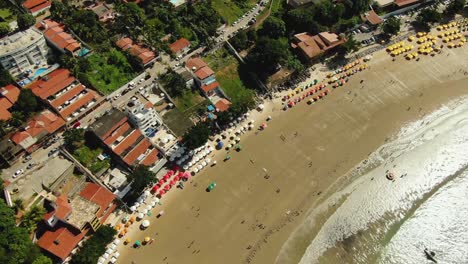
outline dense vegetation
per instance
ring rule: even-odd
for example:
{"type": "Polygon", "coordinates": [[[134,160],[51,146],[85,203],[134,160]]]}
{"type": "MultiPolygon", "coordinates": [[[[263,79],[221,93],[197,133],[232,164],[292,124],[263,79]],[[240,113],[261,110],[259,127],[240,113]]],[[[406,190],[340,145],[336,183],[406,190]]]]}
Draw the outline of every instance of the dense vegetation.
{"type": "Polygon", "coordinates": [[[183,77],[175,71],[170,70],[160,78],[161,82],[161,83],[170,96],[175,97],[181,96],[186,92],[189,90],[183,77]]]}
{"type": "Polygon", "coordinates": [[[132,204],[136,201],[146,187],[151,183],[156,181],[156,178],[154,173],[150,171],[149,171],[148,167],[141,165],[137,166],[134,171],[127,177],[127,181],[132,183],[131,184],[132,188],[131,193],[127,194],[124,198],[124,199],[127,203],[132,204]]]}
{"type": "Polygon", "coordinates": [[[183,135],[185,146],[190,149],[195,149],[205,144],[207,141],[211,133],[211,129],[209,124],[204,122],[200,122],[193,126],[183,135]]]}
{"type": "Polygon", "coordinates": [[[400,30],[401,24],[400,19],[397,18],[393,16],[391,17],[389,17],[382,25],[382,30],[386,35],[391,36],[397,34],[400,30]]]}
{"type": "Polygon", "coordinates": [[[99,257],[105,253],[106,247],[110,242],[112,242],[114,237],[117,233],[116,229],[106,225],[102,225],[90,239],[85,242],[83,246],[77,254],[72,257],[71,264],[94,264],[98,262],[99,257]]]}
{"type": "Polygon", "coordinates": [[[16,226],[14,213],[13,209],[8,207],[2,199],[0,199],[0,263],[5,264],[42,264],[51,263],[51,260],[41,254],[37,246],[32,243],[27,228],[16,226]]]}

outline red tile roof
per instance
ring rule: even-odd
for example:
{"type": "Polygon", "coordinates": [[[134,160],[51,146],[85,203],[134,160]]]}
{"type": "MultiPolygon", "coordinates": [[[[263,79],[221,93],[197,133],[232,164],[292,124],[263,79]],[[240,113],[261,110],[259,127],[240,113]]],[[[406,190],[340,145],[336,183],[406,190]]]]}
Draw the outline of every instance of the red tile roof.
{"type": "Polygon", "coordinates": [[[0,89],[1,96],[0,97],[4,97],[8,99],[12,104],[15,104],[18,98],[20,93],[20,89],[15,86],[11,84],[8,85],[0,89]]]}
{"type": "Polygon", "coordinates": [[[214,73],[214,71],[210,68],[207,66],[206,66],[202,68],[197,70],[195,73],[196,76],[201,80],[203,80],[213,75],[214,73]]]}
{"type": "Polygon", "coordinates": [[[378,16],[375,12],[374,10],[371,10],[362,15],[362,18],[370,23],[370,24],[375,25],[379,24],[383,22],[383,19],[378,16]]]}
{"type": "Polygon", "coordinates": [[[51,6],[51,2],[45,2],[35,7],[29,9],[31,13],[34,13],[41,10],[46,8],[50,8],[51,6]]]}
{"type": "Polygon", "coordinates": [[[61,96],[50,102],[51,106],[52,106],[55,108],[56,108],[80,93],[85,89],[80,83],[79,85],[77,85],[70,90],[63,94],[61,96]]]}
{"type": "Polygon", "coordinates": [[[131,129],[130,123],[126,122],[124,123],[116,129],[114,131],[111,135],[107,137],[104,141],[105,144],[109,145],[113,144],[116,140],[118,138],[124,134],[126,132],[131,129]]]}
{"type": "Polygon", "coordinates": [[[80,98],[75,101],[67,107],[63,109],[60,111],[60,115],[64,118],[65,118],[69,117],[72,113],[79,109],[83,106],[92,101],[92,100],[97,98],[96,92],[92,90],[88,90],[88,92],[80,98]]]}
{"type": "Polygon", "coordinates": [[[75,234],[69,230],[65,227],[61,227],[51,231],[47,231],[41,236],[37,242],[38,246],[63,260],[67,258],[70,254],[72,250],[76,247],[80,240],[82,240],[86,233],[86,232],[75,234]]]}
{"type": "Polygon", "coordinates": [[[196,57],[194,58],[190,58],[186,63],[186,67],[190,69],[191,70],[196,70],[204,67],[208,65],[201,59],[202,58],[196,57]]]}
{"type": "Polygon", "coordinates": [[[35,95],[43,99],[45,99],[50,96],[55,94],[68,86],[76,80],[70,73],[67,69],[58,69],[44,77],[32,83],[29,87],[35,95]]]}
{"type": "Polygon", "coordinates": [[[113,151],[118,155],[119,155],[129,147],[133,144],[134,144],[137,139],[142,135],[140,131],[138,130],[134,130],[121,142],[115,147],[113,151]]]}
{"type": "Polygon", "coordinates": [[[123,38],[119,40],[116,43],[117,46],[123,50],[129,49],[133,44],[133,41],[129,38],[123,38]]]}
{"type": "Polygon", "coordinates": [[[156,58],[156,54],[154,52],[147,48],[139,44],[135,44],[132,42],[134,41],[129,38],[122,38],[116,42],[116,45],[123,50],[129,50],[129,53],[133,56],[138,57],[143,65],[144,65],[150,62],[156,58]]]}
{"type": "Polygon", "coordinates": [[[207,85],[203,85],[202,88],[202,90],[206,93],[207,93],[218,88],[220,86],[218,82],[216,81],[214,82],[213,82],[207,85]]]}
{"type": "Polygon", "coordinates": [[[113,201],[115,199],[115,195],[106,189],[94,183],[87,183],[84,189],[80,192],[80,196],[90,201],[95,203],[100,206],[100,209],[97,214],[97,217],[101,217],[104,212],[113,201]]]}
{"type": "Polygon", "coordinates": [[[24,7],[28,9],[29,9],[42,4],[47,2],[47,0],[26,0],[23,4],[24,7]]]}
{"type": "Polygon", "coordinates": [[[151,144],[148,139],[145,138],[132,149],[123,159],[124,162],[130,166],[135,162],[140,155],[144,154],[147,149],[151,146],[151,144]]]}
{"type": "Polygon", "coordinates": [[[10,139],[17,144],[19,144],[26,139],[30,137],[35,137],[41,134],[49,134],[53,133],[63,126],[65,125],[65,121],[61,118],[56,116],[55,114],[48,110],[44,110],[44,111],[37,115],[29,121],[25,131],[21,131],[14,134],[10,139]]]}
{"type": "Polygon", "coordinates": [[[172,52],[176,54],[180,52],[184,49],[190,46],[190,42],[186,39],[185,38],[181,38],[179,39],[173,43],[169,45],[169,49],[170,48],[172,52]]]}
{"type": "Polygon", "coordinates": [[[72,209],[68,201],[68,197],[66,195],[62,195],[58,197],[57,198],[55,202],[57,205],[57,207],[55,211],[55,216],[61,219],[66,219],[72,211],[72,209]]]}
{"type": "Polygon", "coordinates": [[[230,108],[231,102],[224,98],[223,98],[219,100],[215,105],[216,108],[221,112],[225,111],[230,108]]]}
{"type": "Polygon", "coordinates": [[[141,164],[146,166],[150,166],[154,164],[158,159],[158,156],[157,156],[159,152],[155,147],[140,163],[141,164]]]}
{"type": "MultiPolygon", "coordinates": [[[[116,131],[121,126],[125,123],[129,124],[127,123],[128,118],[124,116],[119,121],[115,123],[115,125],[108,130],[103,136],[102,134],[101,140],[107,142],[107,139],[113,135],[114,131],[116,131]]],[[[110,143],[105,143],[108,144],[112,144],[115,139],[110,143]]],[[[117,135],[116,139],[118,137],[117,135]]]]}
{"type": "Polygon", "coordinates": [[[11,114],[7,109],[0,107],[0,120],[5,120],[5,121],[10,119],[12,116],[11,114]]]}
{"type": "Polygon", "coordinates": [[[65,26],[54,21],[49,19],[46,19],[36,24],[36,27],[42,31],[49,41],[54,43],[58,48],[67,50],[73,53],[75,51],[81,47],[80,43],[77,42],[70,33],[65,32],[65,26]]]}
{"type": "Polygon", "coordinates": [[[322,32],[317,35],[311,35],[308,33],[302,33],[294,35],[294,42],[290,45],[294,48],[299,48],[305,56],[310,59],[324,52],[342,44],[347,40],[342,39],[340,40],[336,34],[327,32],[322,32]]]}

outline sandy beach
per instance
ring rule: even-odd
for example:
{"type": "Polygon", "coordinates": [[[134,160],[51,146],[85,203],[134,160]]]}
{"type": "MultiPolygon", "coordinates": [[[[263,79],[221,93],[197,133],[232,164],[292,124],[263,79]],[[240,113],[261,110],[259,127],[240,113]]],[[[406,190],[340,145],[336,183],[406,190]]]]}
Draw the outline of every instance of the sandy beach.
{"type": "Polygon", "coordinates": [[[391,138],[404,124],[430,113],[445,103],[468,93],[467,87],[468,51],[466,47],[445,50],[435,57],[425,56],[419,61],[408,61],[400,56],[394,63],[385,51],[376,52],[369,63],[370,69],[357,74],[344,86],[332,90],[328,97],[310,106],[303,102],[285,112],[279,99],[268,102],[262,116],[271,115],[273,119],[266,130],[256,133],[252,132],[242,138],[242,152],[231,151],[231,160],[224,162],[219,160],[216,166],[206,169],[189,180],[183,190],[175,189],[162,199],[163,205],[156,207],[154,211],[164,210],[166,214],[162,218],[150,217],[151,225],[147,230],[141,231],[134,228],[127,235],[132,241],[143,240],[146,235],[154,238],[155,242],[137,249],[121,244],[118,249],[121,255],[117,263],[267,263],[298,263],[308,244],[285,257],[277,258],[281,248],[293,231],[299,226],[307,212],[347,181],[338,181],[342,175],[367,158],[369,154],[391,138]],[[215,180],[217,187],[211,192],[205,192],[206,187],[215,180]]]}

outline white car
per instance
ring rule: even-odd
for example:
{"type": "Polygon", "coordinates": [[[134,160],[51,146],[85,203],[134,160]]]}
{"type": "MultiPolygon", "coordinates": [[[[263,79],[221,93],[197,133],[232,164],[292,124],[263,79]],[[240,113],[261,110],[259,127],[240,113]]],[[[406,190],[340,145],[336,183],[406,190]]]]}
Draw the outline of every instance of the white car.
{"type": "Polygon", "coordinates": [[[19,170],[18,170],[14,173],[13,178],[15,178],[19,176],[25,172],[23,171],[25,170],[21,169],[19,170]]]}

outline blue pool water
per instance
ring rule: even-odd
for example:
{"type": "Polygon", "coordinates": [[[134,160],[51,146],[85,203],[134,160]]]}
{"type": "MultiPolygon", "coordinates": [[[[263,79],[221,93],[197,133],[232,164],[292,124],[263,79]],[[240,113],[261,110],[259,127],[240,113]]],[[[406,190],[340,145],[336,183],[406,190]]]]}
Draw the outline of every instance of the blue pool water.
{"type": "Polygon", "coordinates": [[[85,47],[84,47],[79,51],[78,55],[79,57],[83,57],[84,56],[90,52],[90,50],[85,47]]]}
{"type": "Polygon", "coordinates": [[[37,78],[36,77],[43,73],[43,72],[47,71],[47,68],[38,68],[40,69],[36,70],[35,74],[31,77],[29,78],[33,80],[37,78]]]}

